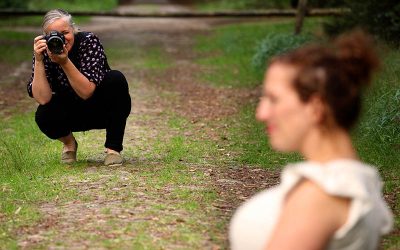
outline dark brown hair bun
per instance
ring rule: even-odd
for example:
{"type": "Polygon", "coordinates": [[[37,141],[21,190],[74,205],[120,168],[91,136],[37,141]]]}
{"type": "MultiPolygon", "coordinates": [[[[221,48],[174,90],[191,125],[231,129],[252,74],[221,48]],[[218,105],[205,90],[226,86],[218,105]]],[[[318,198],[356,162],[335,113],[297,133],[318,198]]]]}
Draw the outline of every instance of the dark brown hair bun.
{"type": "Polygon", "coordinates": [[[360,30],[357,30],[340,36],[335,40],[335,44],[337,48],[337,54],[338,58],[342,63],[343,70],[352,78],[353,84],[357,85],[361,87],[370,83],[372,73],[379,68],[379,60],[376,52],[374,46],[373,39],[368,35],[360,30]]]}

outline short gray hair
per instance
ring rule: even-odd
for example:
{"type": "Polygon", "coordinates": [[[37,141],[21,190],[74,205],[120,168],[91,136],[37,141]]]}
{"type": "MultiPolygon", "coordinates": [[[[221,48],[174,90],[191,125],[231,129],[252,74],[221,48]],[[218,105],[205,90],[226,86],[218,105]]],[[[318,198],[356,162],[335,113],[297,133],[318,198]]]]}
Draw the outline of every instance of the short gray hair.
{"type": "Polygon", "coordinates": [[[60,9],[55,9],[48,11],[45,15],[43,19],[42,26],[42,31],[44,32],[47,27],[52,23],[57,20],[61,18],[64,18],[73,29],[73,32],[76,33],[80,30],[78,28],[75,24],[72,19],[72,17],[67,11],[60,9]]]}

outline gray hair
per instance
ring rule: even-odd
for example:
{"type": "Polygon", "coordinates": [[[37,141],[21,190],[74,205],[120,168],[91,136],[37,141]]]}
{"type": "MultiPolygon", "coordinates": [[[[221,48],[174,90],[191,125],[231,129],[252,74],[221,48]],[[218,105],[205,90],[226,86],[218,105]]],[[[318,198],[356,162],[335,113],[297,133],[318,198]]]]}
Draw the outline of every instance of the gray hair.
{"type": "Polygon", "coordinates": [[[54,9],[49,11],[45,14],[45,15],[43,19],[42,26],[42,31],[44,32],[49,25],[55,21],[61,18],[64,18],[73,29],[73,32],[76,33],[80,30],[78,28],[75,24],[72,19],[72,17],[67,11],[60,9],[54,9]]]}

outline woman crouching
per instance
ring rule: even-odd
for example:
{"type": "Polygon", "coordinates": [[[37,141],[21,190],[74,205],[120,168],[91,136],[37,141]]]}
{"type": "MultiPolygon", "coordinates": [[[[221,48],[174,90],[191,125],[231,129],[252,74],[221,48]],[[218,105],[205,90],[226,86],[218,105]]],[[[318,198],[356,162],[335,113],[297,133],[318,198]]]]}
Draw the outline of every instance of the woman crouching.
{"type": "Polygon", "coordinates": [[[35,117],[40,130],[51,139],[57,139],[63,143],[61,159],[62,163],[72,163],[77,160],[76,156],[78,144],[72,132],[84,131],[95,129],[106,129],[105,149],[107,154],[104,161],[104,165],[122,165],[123,159],[121,155],[124,132],[127,118],[131,109],[131,99],[129,93],[128,84],[122,72],[110,69],[103,47],[97,36],[89,32],[79,32],[73,22],[70,14],[63,10],[57,9],[48,12],[44,17],[42,28],[44,35],[37,36],[34,40],[33,50],[34,50],[32,74],[27,86],[28,93],[39,103],[35,117]],[[57,48],[57,40],[61,41],[61,47],[57,48]]]}

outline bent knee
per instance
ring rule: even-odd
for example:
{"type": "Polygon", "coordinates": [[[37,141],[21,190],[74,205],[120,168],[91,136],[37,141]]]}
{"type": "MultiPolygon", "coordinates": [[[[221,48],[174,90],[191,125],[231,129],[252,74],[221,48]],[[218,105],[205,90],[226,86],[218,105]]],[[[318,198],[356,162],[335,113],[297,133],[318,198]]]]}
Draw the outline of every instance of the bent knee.
{"type": "Polygon", "coordinates": [[[128,87],[128,83],[123,73],[117,70],[112,70],[108,72],[104,80],[104,81],[106,85],[110,84],[113,88],[117,88],[118,89],[121,91],[129,91],[128,87]]]}

